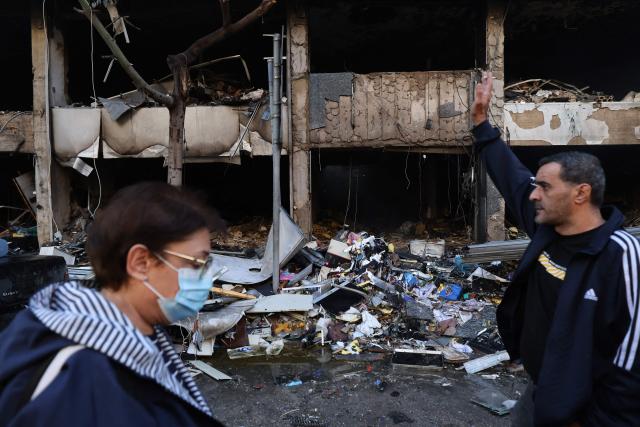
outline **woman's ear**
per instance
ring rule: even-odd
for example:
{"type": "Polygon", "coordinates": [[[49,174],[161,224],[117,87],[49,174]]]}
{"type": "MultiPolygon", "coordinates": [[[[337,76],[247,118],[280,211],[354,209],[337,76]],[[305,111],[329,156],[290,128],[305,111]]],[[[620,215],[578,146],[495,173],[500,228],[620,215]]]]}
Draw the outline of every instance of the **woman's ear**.
{"type": "Polygon", "coordinates": [[[154,261],[154,257],[146,246],[141,244],[135,244],[128,250],[126,261],[126,270],[129,276],[141,281],[147,279],[149,271],[154,261]]]}

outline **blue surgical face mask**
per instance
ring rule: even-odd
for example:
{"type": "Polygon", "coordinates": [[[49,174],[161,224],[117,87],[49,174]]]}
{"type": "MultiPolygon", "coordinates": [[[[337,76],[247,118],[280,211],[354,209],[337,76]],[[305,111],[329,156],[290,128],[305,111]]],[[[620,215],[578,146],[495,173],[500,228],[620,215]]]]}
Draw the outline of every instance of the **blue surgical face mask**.
{"type": "Polygon", "coordinates": [[[171,324],[191,316],[195,316],[203,306],[207,299],[214,280],[220,277],[225,271],[219,271],[215,272],[212,265],[205,270],[189,268],[177,268],[172,265],[157,253],[157,257],[170,268],[178,272],[178,279],[179,289],[175,297],[171,298],[165,297],[159,293],[155,287],[146,280],[142,281],[158,298],[158,303],[164,315],[171,324]]]}

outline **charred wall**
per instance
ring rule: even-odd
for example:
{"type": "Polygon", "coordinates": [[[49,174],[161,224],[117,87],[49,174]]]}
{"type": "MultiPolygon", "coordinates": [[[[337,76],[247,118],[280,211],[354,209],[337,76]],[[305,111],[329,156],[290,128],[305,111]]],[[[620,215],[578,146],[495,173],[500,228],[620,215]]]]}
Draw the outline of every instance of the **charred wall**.
{"type": "Polygon", "coordinates": [[[0,3],[0,48],[3,56],[2,65],[0,73],[3,84],[2,98],[0,102],[0,110],[31,110],[33,101],[31,59],[30,13],[28,1],[6,1],[0,3]]]}
{"type": "Polygon", "coordinates": [[[554,79],[570,83],[579,88],[588,86],[593,90],[612,95],[617,102],[631,90],[640,91],[640,56],[636,54],[636,45],[640,37],[640,28],[637,24],[640,18],[640,3],[633,0],[602,1],[592,0],[580,0],[567,2],[547,1],[514,1],[510,3],[505,25],[505,60],[506,84],[533,78],[554,79]]]}
{"type": "Polygon", "coordinates": [[[315,221],[333,220],[341,224],[345,222],[355,229],[368,228],[387,231],[394,230],[407,221],[425,223],[429,229],[437,223],[460,226],[471,225],[472,211],[470,200],[470,174],[471,164],[467,155],[426,154],[413,152],[399,152],[376,150],[314,150],[312,157],[314,216],[315,221]]]}
{"type": "Polygon", "coordinates": [[[482,2],[459,0],[451,1],[367,0],[348,1],[344,0],[333,1],[313,0],[309,4],[309,21],[311,72],[318,73],[349,71],[362,74],[374,72],[392,71],[396,72],[471,69],[476,65],[476,47],[477,37],[484,38],[481,30],[484,20],[482,2]]]}

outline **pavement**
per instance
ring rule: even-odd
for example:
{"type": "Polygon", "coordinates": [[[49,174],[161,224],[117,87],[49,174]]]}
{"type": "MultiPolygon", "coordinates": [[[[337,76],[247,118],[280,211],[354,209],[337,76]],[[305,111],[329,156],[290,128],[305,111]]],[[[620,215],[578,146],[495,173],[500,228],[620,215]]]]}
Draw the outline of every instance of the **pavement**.
{"type": "Polygon", "coordinates": [[[224,349],[217,349],[214,357],[201,359],[232,377],[231,381],[217,381],[203,374],[197,376],[196,381],[212,408],[217,419],[229,426],[394,426],[398,425],[431,426],[509,426],[511,421],[509,415],[497,416],[470,401],[476,393],[497,390],[511,399],[517,399],[527,385],[523,374],[511,374],[503,367],[495,367],[470,376],[460,367],[449,365],[440,370],[397,369],[387,359],[369,362],[339,361],[332,359],[328,348],[309,350],[287,348],[278,356],[229,360],[224,349]],[[481,376],[499,374],[496,379],[481,376]]]}

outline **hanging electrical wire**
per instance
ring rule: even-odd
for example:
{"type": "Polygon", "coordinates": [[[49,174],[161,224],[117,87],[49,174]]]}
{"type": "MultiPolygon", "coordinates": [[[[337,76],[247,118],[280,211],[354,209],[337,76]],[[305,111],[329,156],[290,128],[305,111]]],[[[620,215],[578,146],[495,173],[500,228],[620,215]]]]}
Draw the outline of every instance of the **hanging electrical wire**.
{"type": "Polygon", "coordinates": [[[343,225],[346,225],[347,221],[348,214],[350,206],[351,191],[352,171],[352,158],[350,155],[349,164],[349,179],[347,201],[344,219],[343,221],[343,225]]]}

